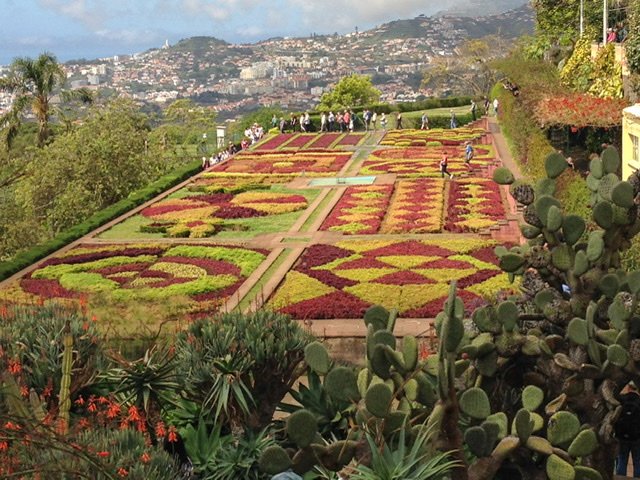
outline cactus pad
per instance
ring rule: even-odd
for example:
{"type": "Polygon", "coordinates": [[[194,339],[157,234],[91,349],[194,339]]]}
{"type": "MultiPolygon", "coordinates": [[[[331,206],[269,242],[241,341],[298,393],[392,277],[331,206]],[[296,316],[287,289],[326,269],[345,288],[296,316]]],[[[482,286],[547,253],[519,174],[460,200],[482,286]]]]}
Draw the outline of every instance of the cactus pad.
{"type": "Polygon", "coordinates": [[[597,471],[589,467],[585,466],[575,466],[574,468],[576,475],[575,480],[603,480],[602,475],[597,471]]]}
{"type": "Polygon", "coordinates": [[[570,454],[573,458],[587,456],[593,453],[599,446],[596,434],[593,430],[589,429],[580,432],[572,442],[568,450],[569,456],[570,454]]]}
{"type": "Polygon", "coordinates": [[[616,183],[613,189],[611,195],[612,201],[618,206],[624,208],[630,208],[634,206],[634,197],[635,197],[632,185],[630,183],[623,181],[616,183]]]}
{"type": "Polygon", "coordinates": [[[561,175],[568,165],[566,159],[560,154],[555,152],[546,157],[545,164],[545,169],[548,177],[554,179],[561,175]]]}
{"type": "Polygon", "coordinates": [[[576,436],[580,429],[580,422],[577,416],[572,413],[564,411],[559,411],[550,417],[547,429],[547,438],[554,446],[561,447],[568,445],[576,436]]]}
{"type": "Polygon", "coordinates": [[[584,319],[578,318],[576,317],[571,320],[567,328],[567,335],[572,342],[578,345],[584,346],[588,343],[589,339],[589,335],[587,323],[584,319]]]}
{"type": "Polygon", "coordinates": [[[593,208],[592,216],[594,221],[603,229],[608,229],[612,226],[613,222],[613,209],[612,204],[608,201],[604,200],[597,203],[593,208]]]}
{"type": "Polygon", "coordinates": [[[544,398],[544,393],[542,389],[533,385],[529,385],[525,387],[522,393],[522,401],[523,407],[527,410],[531,412],[537,410],[543,402],[544,398]]]}
{"type": "Polygon", "coordinates": [[[366,325],[373,324],[375,331],[387,328],[389,317],[389,311],[383,307],[379,305],[374,305],[367,309],[364,315],[364,321],[366,325]]]}
{"type": "Polygon", "coordinates": [[[568,215],[563,218],[563,223],[562,227],[565,240],[569,245],[573,245],[580,239],[584,232],[586,228],[586,224],[582,217],[575,215],[568,215]]]}
{"type": "Polygon", "coordinates": [[[513,198],[520,203],[524,205],[529,205],[534,201],[535,197],[535,193],[534,188],[530,185],[519,181],[512,184],[510,188],[510,192],[513,198]]]}
{"type": "Polygon", "coordinates": [[[262,453],[259,460],[259,466],[260,470],[270,475],[275,475],[289,469],[292,465],[290,457],[284,449],[277,445],[273,445],[266,448],[262,453]]]}
{"type": "Polygon", "coordinates": [[[531,418],[529,411],[525,409],[520,409],[515,416],[514,421],[515,432],[520,440],[523,445],[527,441],[534,429],[534,424],[531,418]]]}
{"type": "Polygon", "coordinates": [[[506,301],[499,304],[497,311],[498,317],[500,321],[503,325],[505,331],[512,332],[517,324],[519,316],[518,313],[518,309],[515,303],[510,301],[506,301]]]}
{"type": "Polygon", "coordinates": [[[467,429],[464,435],[464,440],[466,444],[474,455],[478,457],[484,457],[487,453],[487,436],[485,430],[481,427],[475,426],[467,429]]]}
{"type": "Polygon", "coordinates": [[[546,456],[553,454],[553,448],[549,441],[544,438],[535,436],[530,436],[526,443],[526,447],[534,451],[546,456]]]}
{"type": "Polygon", "coordinates": [[[590,163],[589,170],[591,175],[592,175],[597,179],[601,179],[604,175],[604,171],[602,161],[600,158],[594,158],[590,163]]]}
{"type": "Polygon", "coordinates": [[[553,454],[547,458],[546,467],[546,472],[549,480],[575,480],[575,471],[572,465],[567,462],[557,455],[553,454]]]}
{"type": "Polygon", "coordinates": [[[561,228],[563,219],[561,210],[554,205],[549,208],[547,216],[546,223],[547,229],[553,232],[557,231],[561,228]]]}
{"type": "Polygon", "coordinates": [[[608,174],[613,174],[617,173],[621,165],[621,161],[619,153],[617,149],[612,146],[608,147],[602,152],[601,157],[604,172],[608,174]]]}
{"type": "Polygon", "coordinates": [[[330,396],[337,400],[351,402],[358,401],[360,396],[357,384],[357,377],[353,369],[341,366],[333,369],[326,375],[324,382],[324,386],[330,396]]]}
{"type": "Polygon", "coordinates": [[[393,396],[392,390],[386,384],[377,384],[369,387],[365,396],[365,404],[368,411],[373,415],[379,418],[383,418],[387,416],[393,396]]]}
{"type": "Polygon", "coordinates": [[[612,364],[619,367],[623,367],[626,366],[629,360],[629,355],[626,349],[620,345],[616,344],[610,345],[607,349],[607,360],[612,364]]]}
{"type": "Polygon", "coordinates": [[[460,398],[460,408],[465,414],[472,418],[482,420],[486,419],[491,413],[491,412],[489,399],[485,391],[478,387],[474,387],[465,391],[460,398]]]}
{"type": "Polygon", "coordinates": [[[308,447],[314,441],[317,431],[317,421],[314,415],[307,410],[303,409],[295,412],[288,417],[286,423],[286,428],[287,434],[292,441],[300,448],[308,447]]]}
{"type": "Polygon", "coordinates": [[[314,341],[305,347],[304,351],[305,359],[310,368],[320,375],[325,375],[328,373],[330,365],[330,359],[327,351],[323,344],[317,341],[314,341]]]}

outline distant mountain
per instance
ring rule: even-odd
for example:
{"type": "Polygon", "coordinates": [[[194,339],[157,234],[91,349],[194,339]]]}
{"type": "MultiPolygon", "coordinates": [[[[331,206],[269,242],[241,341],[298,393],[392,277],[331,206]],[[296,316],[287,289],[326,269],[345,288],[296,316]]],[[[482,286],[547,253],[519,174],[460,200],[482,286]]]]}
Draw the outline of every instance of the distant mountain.
{"type": "Polygon", "coordinates": [[[530,1],[524,0],[492,0],[490,3],[485,0],[467,0],[466,2],[458,4],[448,9],[436,14],[436,16],[461,16],[474,17],[500,14],[512,10],[520,9],[520,7],[529,6],[530,1]]]}
{"type": "MultiPolygon", "coordinates": [[[[373,34],[375,40],[385,40],[397,38],[421,38],[433,34],[434,30],[443,31],[444,36],[453,31],[466,38],[479,38],[494,34],[507,38],[516,38],[525,34],[533,34],[534,24],[534,12],[528,3],[523,5],[521,0],[499,0],[505,7],[510,3],[516,3],[521,4],[518,8],[480,16],[461,15],[450,11],[444,12],[432,17],[421,16],[411,19],[397,20],[382,25],[371,31],[364,32],[373,34]]],[[[480,0],[475,0],[475,4],[480,4],[480,0]]]]}

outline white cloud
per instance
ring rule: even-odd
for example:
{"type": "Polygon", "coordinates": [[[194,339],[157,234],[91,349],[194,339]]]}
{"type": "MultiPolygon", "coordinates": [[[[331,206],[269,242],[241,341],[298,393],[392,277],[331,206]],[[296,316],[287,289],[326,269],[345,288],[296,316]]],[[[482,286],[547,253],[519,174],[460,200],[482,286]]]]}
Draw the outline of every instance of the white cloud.
{"type": "Polygon", "coordinates": [[[304,24],[318,32],[330,32],[347,28],[352,29],[358,25],[370,25],[376,23],[381,23],[397,19],[413,17],[419,14],[423,13],[428,15],[437,11],[445,9],[454,4],[462,2],[455,0],[441,0],[436,3],[422,0],[397,0],[393,2],[386,0],[354,0],[350,2],[342,0],[324,0],[320,2],[316,2],[305,0],[288,0],[290,4],[301,10],[304,24]]]}
{"type": "Polygon", "coordinates": [[[54,11],[60,14],[79,21],[89,27],[96,28],[101,24],[105,17],[104,12],[99,9],[94,5],[88,6],[86,0],[38,0],[43,7],[54,11]]]}

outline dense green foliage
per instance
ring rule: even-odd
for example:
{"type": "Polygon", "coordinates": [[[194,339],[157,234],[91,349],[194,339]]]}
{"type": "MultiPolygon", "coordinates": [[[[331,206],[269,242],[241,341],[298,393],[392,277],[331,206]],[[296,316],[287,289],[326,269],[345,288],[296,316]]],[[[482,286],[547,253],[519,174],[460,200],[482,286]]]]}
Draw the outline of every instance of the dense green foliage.
{"type": "MultiPolygon", "coordinates": [[[[39,260],[115,218],[131,210],[198,172],[201,168],[200,161],[194,161],[162,177],[148,186],[134,192],[126,198],[115,203],[106,208],[95,213],[87,219],[60,233],[50,240],[40,243],[40,238],[29,235],[24,243],[19,246],[36,245],[20,253],[9,260],[0,263],[0,279],[4,279],[39,260]]],[[[26,235],[30,233],[28,229],[23,229],[21,234],[26,235]]],[[[11,218],[11,212],[1,211],[9,214],[7,221],[11,218]]],[[[6,242],[10,238],[5,238],[6,242]]]]}
{"type": "Polygon", "coordinates": [[[353,74],[340,80],[330,92],[326,92],[322,97],[320,103],[316,109],[319,110],[335,110],[366,105],[379,101],[380,91],[373,86],[370,77],[366,76],[353,74]]]}

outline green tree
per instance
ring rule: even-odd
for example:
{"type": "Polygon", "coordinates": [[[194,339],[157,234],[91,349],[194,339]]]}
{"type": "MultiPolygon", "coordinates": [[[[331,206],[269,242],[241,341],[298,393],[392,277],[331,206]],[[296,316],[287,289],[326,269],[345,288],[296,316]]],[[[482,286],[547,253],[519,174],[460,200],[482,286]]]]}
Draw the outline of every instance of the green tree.
{"type": "Polygon", "coordinates": [[[330,92],[326,92],[321,98],[321,101],[317,108],[319,110],[332,110],[360,106],[370,104],[378,101],[381,92],[372,85],[371,77],[367,76],[354,74],[347,77],[342,78],[330,92]]]}
{"type": "Polygon", "coordinates": [[[204,133],[213,138],[215,134],[216,124],[216,112],[209,108],[197,105],[191,99],[179,99],[168,106],[164,113],[161,125],[152,132],[152,141],[158,143],[165,149],[178,146],[184,146],[190,144],[196,144],[201,141],[204,133]]]}
{"type": "Polygon", "coordinates": [[[475,96],[487,95],[498,79],[497,73],[492,64],[492,60],[507,51],[506,42],[497,36],[471,40],[462,44],[458,50],[458,55],[454,57],[439,57],[433,60],[430,68],[425,73],[423,79],[423,85],[435,87],[448,81],[453,92],[461,94],[471,94],[475,96]]]}
{"type": "MultiPolygon", "coordinates": [[[[49,121],[53,110],[51,103],[52,97],[64,85],[66,74],[54,55],[50,53],[44,53],[35,59],[25,57],[17,58],[11,63],[8,77],[0,78],[0,91],[11,93],[14,97],[12,108],[6,113],[0,117],[0,129],[4,130],[6,142],[9,146],[17,133],[25,110],[29,108],[36,118],[38,126],[37,143],[39,147],[44,146],[50,134],[49,121]]],[[[78,98],[84,101],[91,101],[91,95],[84,89],[64,95],[65,99],[78,98]]]]}
{"type": "Polygon", "coordinates": [[[44,225],[52,235],[85,219],[93,213],[114,203],[169,169],[172,165],[160,160],[161,156],[148,142],[149,127],[147,116],[141,113],[133,102],[126,100],[117,100],[103,107],[93,108],[82,125],[68,134],[57,137],[50,145],[33,152],[34,160],[30,163],[25,177],[17,188],[18,203],[30,206],[39,223],[44,225]]]}

